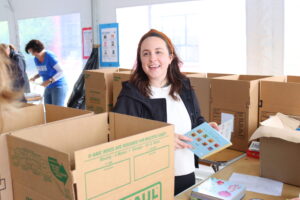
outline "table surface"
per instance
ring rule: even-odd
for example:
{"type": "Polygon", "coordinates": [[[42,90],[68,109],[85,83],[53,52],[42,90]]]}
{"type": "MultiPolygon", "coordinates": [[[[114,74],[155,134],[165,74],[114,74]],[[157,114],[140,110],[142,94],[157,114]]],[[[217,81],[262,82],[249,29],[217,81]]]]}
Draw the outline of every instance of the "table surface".
{"type": "Polygon", "coordinates": [[[221,162],[229,161],[236,158],[241,155],[245,153],[243,152],[242,152],[230,149],[224,149],[224,150],[210,156],[204,159],[207,160],[221,162]]]}
{"type": "MultiPolygon", "coordinates": [[[[239,160],[225,167],[224,168],[213,175],[211,176],[221,179],[228,180],[232,174],[234,172],[239,173],[256,176],[259,176],[260,167],[259,160],[254,158],[244,157],[239,160]]],[[[296,197],[298,197],[300,192],[300,188],[292,185],[284,184],[282,194],[280,197],[267,195],[251,192],[246,191],[246,194],[243,200],[248,200],[252,198],[260,199],[265,200],[284,200],[296,197]]],[[[188,200],[190,199],[191,189],[193,188],[190,188],[175,197],[175,200],[188,200]]]]}

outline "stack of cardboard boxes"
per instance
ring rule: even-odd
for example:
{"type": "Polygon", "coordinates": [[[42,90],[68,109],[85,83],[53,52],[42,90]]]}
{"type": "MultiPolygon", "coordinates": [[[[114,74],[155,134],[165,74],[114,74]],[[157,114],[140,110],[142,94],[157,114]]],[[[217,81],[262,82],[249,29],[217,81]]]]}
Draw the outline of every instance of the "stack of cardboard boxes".
{"type": "Polygon", "coordinates": [[[85,91],[86,109],[94,112],[97,113],[107,112],[111,110],[113,105],[112,104],[113,98],[112,91],[112,87],[113,73],[118,71],[118,68],[103,68],[105,69],[90,70],[86,70],[85,73],[85,91]]]}
{"type": "Polygon", "coordinates": [[[109,112],[113,107],[117,99],[119,93],[122,87],[121,82],[128,80],[131,72],[132,71],[128,69],[110,68],[102,68],[104,69],[90,70],[85,70],[85,85],[86,105],[86,109],[93,111],[96,113],[109,112]]]}

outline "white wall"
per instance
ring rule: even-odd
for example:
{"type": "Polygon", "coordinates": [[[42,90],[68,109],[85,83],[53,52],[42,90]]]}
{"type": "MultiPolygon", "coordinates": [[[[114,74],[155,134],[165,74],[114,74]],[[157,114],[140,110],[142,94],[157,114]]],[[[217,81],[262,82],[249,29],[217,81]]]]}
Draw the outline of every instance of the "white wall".
{"type": "MultiPolygon", "coordinates": [[[[116,8],[147,5],[163,3],[177,2],[181,2],[185,0],[93,0],[94,4],[94,5],[97,9],[94,18],[94,24],[96,24],[111,23],[116,22],[116,8]]],[[[99,29],[94,29],[94,36],[97,36],[97,30],[99,29]]],[[[98,37],[94,37],[94,41],[98,43],[98,37]]]]}
{"type": "Polygon", "coordinates": [[[283,58],[284,50],[283,46],[284,38],[284,0],[247,0],[246,8],[247,12],[247,70],[248,74],[278,75],[282,75],[284,73],[283,66],[283,58]]]}
{"type": "MultiPolygon", "coordinates": [[[[18,44],[16,20],[20,19],[36,17],[41,17],[74,13],[81,13],[81,24],[83,28],[94,24],[94,43],[98,45],[98,24],[116,22],[116,8],[154,4],[160,3],[177,2],[184,0],[63,0],[65,1],[57,0],[46,1],[38,0],[0,0],[0,20],[8,20],[10,25],[10,39],[13,44],[18,44]],[[11,2],[13,6],[14,12],[10,11],[7,1],[11,2]]],[[[248,73],[253,74],[283,74],[283,20],[284,0],[246,0],[247,12],[247,61],[248,73]]]]}
{"type": "MultiPolygon", "coordinates": [[[[246,0],[247,20],[246,24],[247,34],[247,72],[250,74],[279,75],[283,74],[283,45],[284,1],[282,0],[246,0]]],[[[116,22],[116,8],[145,5],[163,3],[184,1],[182,0],[94,0],[94,2],[97,12],[94,17],[94,24],[107,23],[116,22]]],[[[97,27],[94,30],[94,41],[98,43],[97,27]]]]}
{"type": "Polygon", "coordinates": [[[22,19],[38,17],[43,17],[76,13],[80,13],[81,19],[81,27],[87,27],[92,26],[92,22],[91,1],[89,0],[52,0],[48,1],[40,0],[0,0],[0,20],[9,20],[10,41],[18,47],[19,42],[17,32],[18,32],[16,24],[17,24],[17,20],[22,19]],[[10,8],[8,2],[11,2],[12,10],[10,8]]]}

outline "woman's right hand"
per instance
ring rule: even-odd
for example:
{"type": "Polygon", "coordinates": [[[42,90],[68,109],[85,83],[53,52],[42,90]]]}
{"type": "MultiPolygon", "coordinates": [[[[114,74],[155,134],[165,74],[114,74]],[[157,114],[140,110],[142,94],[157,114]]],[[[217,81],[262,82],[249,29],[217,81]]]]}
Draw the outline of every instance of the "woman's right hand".
{"type": "Polygon", "coordinates": [[[36,79],[37,78],[33,77],[28,80],[34,82],[36,79]]]}
{"type": "Polygon", "coordinates": [[[189,148],[193,148],[192,145],[188,144],[185,142],[183,141],[191,142],[192,140],[192,139],[186,136],[178,134],[175,133],[175,149],[182,149],[189,148]]]}

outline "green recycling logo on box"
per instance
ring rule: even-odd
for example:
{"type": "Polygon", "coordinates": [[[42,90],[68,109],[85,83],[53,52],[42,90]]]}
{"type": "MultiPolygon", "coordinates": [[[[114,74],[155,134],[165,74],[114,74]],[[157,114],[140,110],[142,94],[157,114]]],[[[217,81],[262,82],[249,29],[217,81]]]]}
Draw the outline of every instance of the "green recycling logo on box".
{"type": "Polygon", "coordinates": [[[119,199],[122,200],[157,200],[162,200],[162,188],[161,182],[158,182],[154,184],[140,190],[123,198],[119,199]]]}
{"type": "Polygon", "coordinates": [[[63,165],[59,165],[59,162],[58,164],[57,159],[50,157],[48,157],[48,162],[51,170],[53,174],[57,179],[65,184],[66,184],[66,183],[68,179],[68,175],[63,165]]]}

